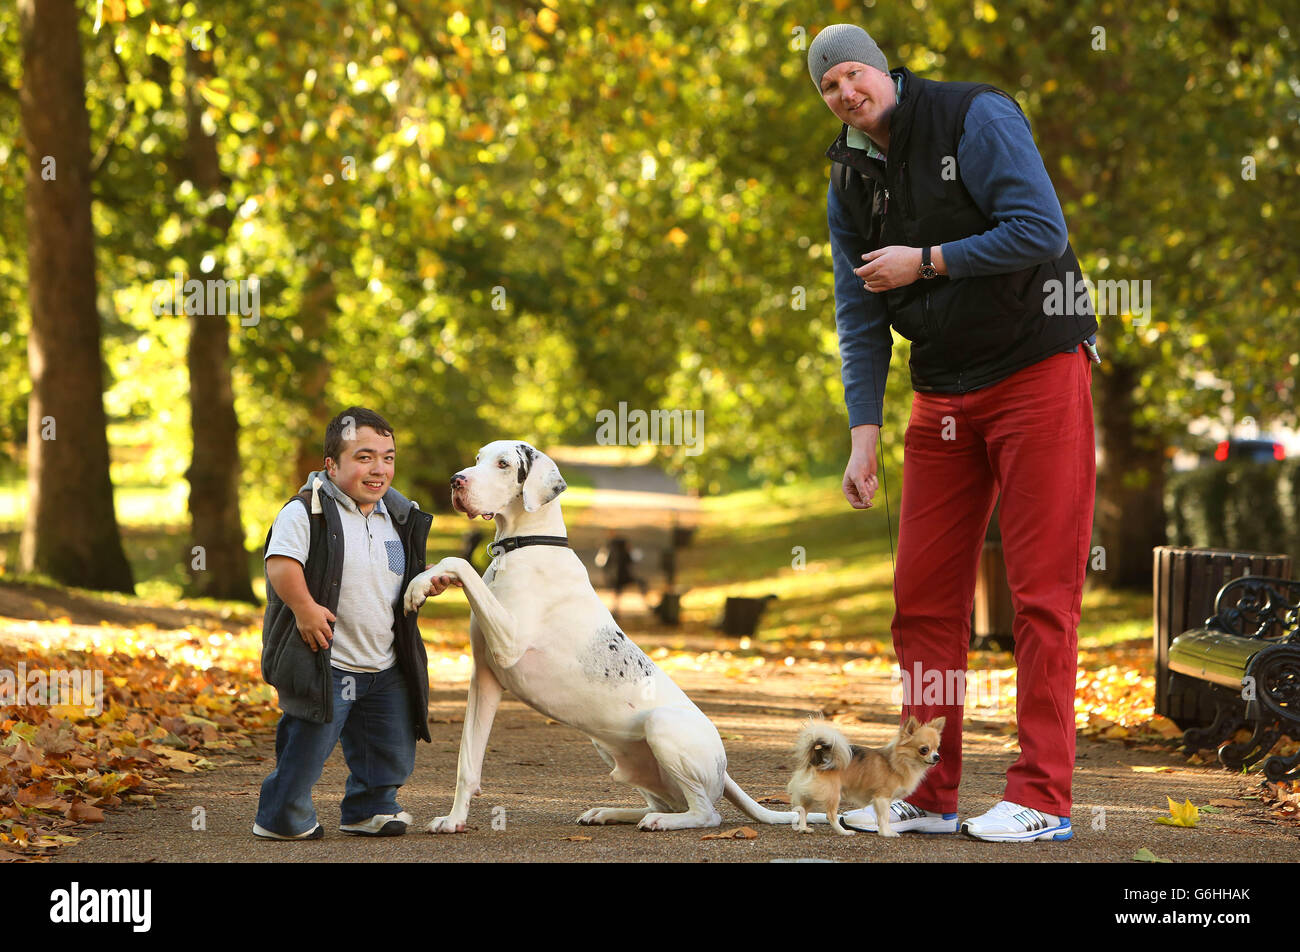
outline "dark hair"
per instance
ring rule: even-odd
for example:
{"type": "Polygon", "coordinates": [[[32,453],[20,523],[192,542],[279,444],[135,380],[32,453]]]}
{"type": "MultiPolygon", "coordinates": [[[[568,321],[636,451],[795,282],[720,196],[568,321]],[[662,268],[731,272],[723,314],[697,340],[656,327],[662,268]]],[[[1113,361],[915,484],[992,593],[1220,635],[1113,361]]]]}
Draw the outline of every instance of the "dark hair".
{"type": "Polygon", "coordinates": [[[324,457],[333,459],[337,462],[344,445],[346,428],[350,426],[354,439],[356,431],[363,427],[370,427],[382,436],[393,436],[393,428],[384,418],[374,411],[353,405],[340,413],[327,425],[324,446],[324,457]]]}

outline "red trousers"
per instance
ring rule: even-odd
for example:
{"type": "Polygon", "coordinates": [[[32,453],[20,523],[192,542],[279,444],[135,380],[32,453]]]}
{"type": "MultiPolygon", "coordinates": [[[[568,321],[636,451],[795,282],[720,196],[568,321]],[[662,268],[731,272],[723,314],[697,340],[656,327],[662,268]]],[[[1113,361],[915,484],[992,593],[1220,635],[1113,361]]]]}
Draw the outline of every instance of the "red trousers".
{"type": "Polygon", "coordinates": [[[940,762],[908,800],[927,811],[956,812],[962,760],[962,703],[948,686],[964,682],[976,572],[987,524],[1000,492],[999,526],[1015,612],[1016,710],[1021,756],[1007,772],[1006,800],[1052,814],[1069,816],[1075,749],[1074,703],[1077,662],[1077,629],[1094,512],[1095,456],[1090,360],[1080,350],[1047,358],[987,388],[960,395],[916,393],[906,434],[892,631],[896,654],[904,676],[903,721],[911,714],[924,722],[945,715],[940,762]]]}

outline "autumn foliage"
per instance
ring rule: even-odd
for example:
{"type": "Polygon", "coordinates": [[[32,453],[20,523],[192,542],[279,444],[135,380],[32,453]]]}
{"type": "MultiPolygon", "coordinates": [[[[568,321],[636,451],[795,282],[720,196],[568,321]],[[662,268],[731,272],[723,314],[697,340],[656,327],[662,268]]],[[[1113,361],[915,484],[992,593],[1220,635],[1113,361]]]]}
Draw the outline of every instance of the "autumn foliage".
{"type": "Polygon", "coordinates": [[[23,633],[0,643],[0,669],[55,670],[102,669],[104,692],[102,711],[96,716],[83,707],[21,705],[0,708],[0,860],[37,858],[83,834],[86,825],[103,821],[105,809],[128,803],[149,807],[160,792],[184,787],[176,775],[221,765],[221,753],[252,744],[249,732],[272,725],[278,716],[273,691],[261,683],[257,667],[258,631],[214,632],[198,628],[176,631],[69,625],[65,622],[20,622],[9,630],[23,633]]]}

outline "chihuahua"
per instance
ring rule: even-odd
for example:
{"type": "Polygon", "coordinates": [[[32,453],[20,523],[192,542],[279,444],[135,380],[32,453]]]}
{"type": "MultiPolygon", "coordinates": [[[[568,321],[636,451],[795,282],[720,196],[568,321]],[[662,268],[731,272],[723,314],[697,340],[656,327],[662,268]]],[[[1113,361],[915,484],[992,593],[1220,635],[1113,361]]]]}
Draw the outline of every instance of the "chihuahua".
{"type": "Polygon", "coordinates": [[[810,718],[799,734],[796,746],[796,770],[787,786],[797,818],[793,827],[797,832],[811,833],[807,819],[808,807],[823,806],[833,830],[842,835],[852,835],[855,831],[842,827],[838,814],[840,801],[856,805],[874,804],[879,835],[886,837],[900,836],[889,827],[889,803],[914,792],[928,769],[940,761],[939,746],[945,718],[941,717],[923,725],[913,716],[901,725],[895,738],[883,748],[875,749],[850,744],[842,733],[821,718],[810,718]]]}

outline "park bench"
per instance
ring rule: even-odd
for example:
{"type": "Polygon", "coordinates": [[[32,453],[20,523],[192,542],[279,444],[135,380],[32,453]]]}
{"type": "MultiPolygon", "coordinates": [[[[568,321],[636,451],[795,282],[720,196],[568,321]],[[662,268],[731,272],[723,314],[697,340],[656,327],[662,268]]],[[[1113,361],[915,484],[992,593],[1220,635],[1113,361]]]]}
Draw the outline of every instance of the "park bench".
{"type": "Polygon", "coordinates": [[[739,637],[753,637],[756,633],[758,624],[770,601],[778,599],[775,594],[769,594],[761,598],[743,597],[728,597],[724,604],[723,618],[713,626],[728,635],[739,637]]]}
{"type": "MultiPolygon", "coordinates": [[[[1247,575],[1225,583],[1215,598],[1214,613],[1199,627],[1181,633],[1168,647],[1168,714],[1180,727],[1197,721],[1208,702],[1215,711],[1211,725],[1188,727],[1183,734],[1186,753],[1219,746],[1219,761],[1237,771],[1263,759],[1283,734],[1300,741],[1300,582],[1275,577],[1247,575]],[[1241,728],[1254,729],[1248,741],[1226,743],[1241,728]]],[[[1272,781],[1300,779],[1300,751],[1288,757],[1273,756],[1265,763],[1264,773],[1272,781]]]]}

